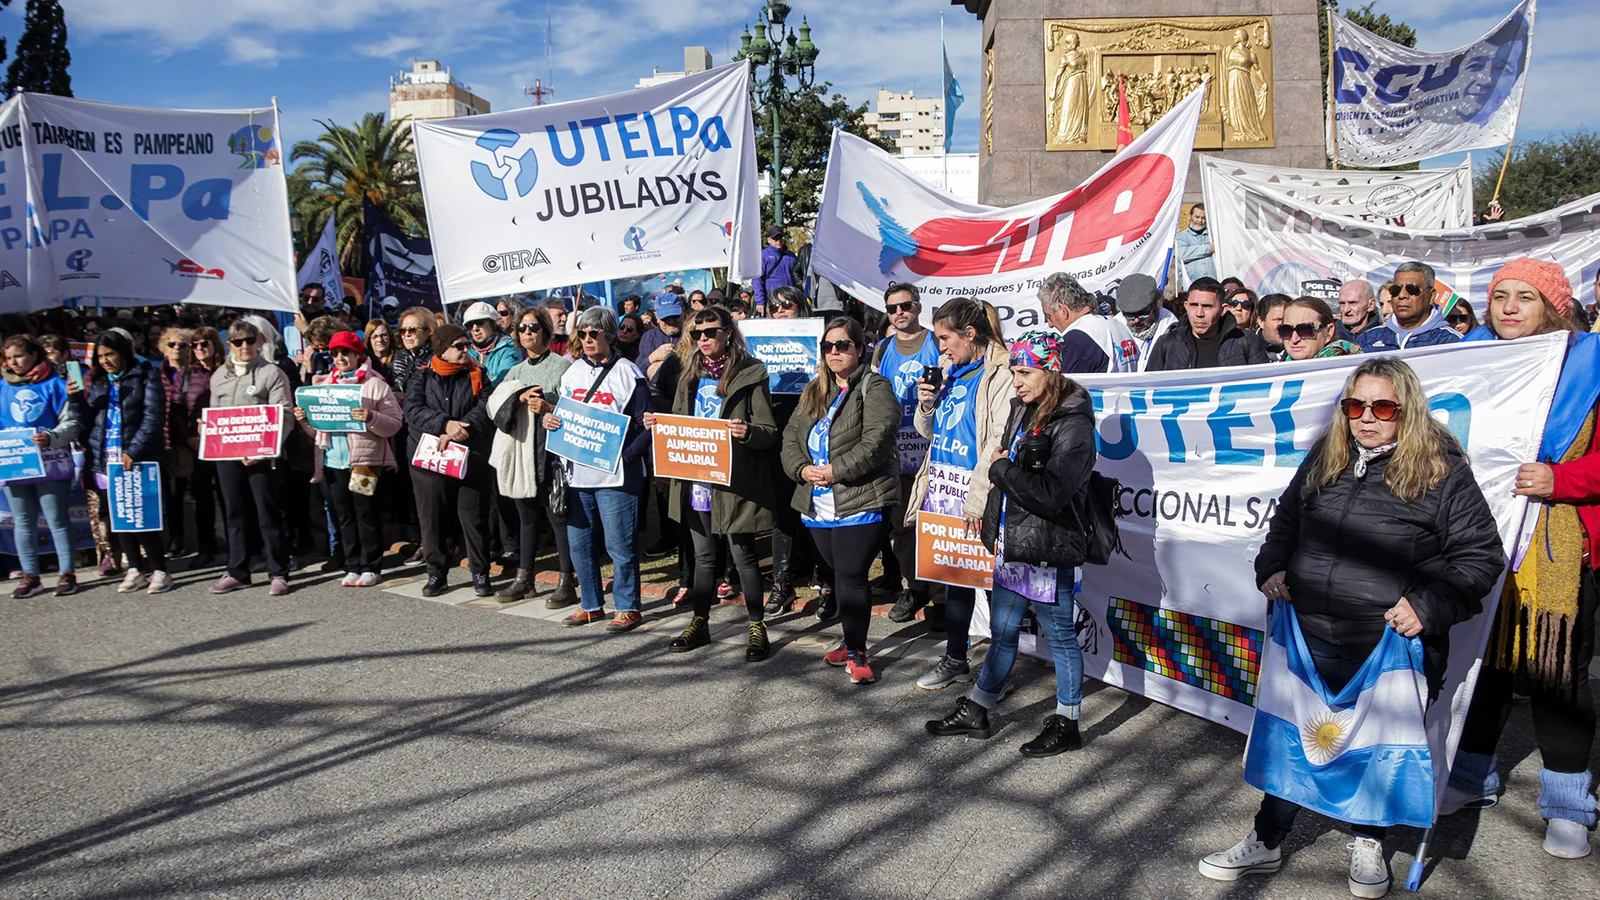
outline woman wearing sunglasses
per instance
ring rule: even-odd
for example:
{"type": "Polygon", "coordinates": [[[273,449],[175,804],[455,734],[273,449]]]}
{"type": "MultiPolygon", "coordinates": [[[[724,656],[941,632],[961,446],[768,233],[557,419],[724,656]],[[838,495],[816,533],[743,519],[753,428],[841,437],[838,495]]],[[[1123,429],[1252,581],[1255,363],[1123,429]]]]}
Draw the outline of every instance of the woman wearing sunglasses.
{"type": "MultiPolygon", "coordinates": [[[[687,628],[669,644],[669,650],[682,653],[710,643],[709,616],[718,591],[718,547],[725,537],[732,551],[749,617],[747,661],[766,660],[770,648],[764,621],[759,556],[756,550],[756,534],[773,528],[774,487],[766,452],[776,445],[778,433],[769,396],[767,368],[751,356],[728,310],[714,306],[695,312],[687,329],[694,348],[680,375],[672,407],[673,414],[727,420],[733,443],[729,486],[674,481],[670,486],[668,515],[687,526],[691,536],[694,560],[692,583],[693,616],[687,628]]],[[[655,428],[655,415],[645,414],[645,427],[655,428]]]]}
{"type": "MultiPolygon", "coordinates": [[[[110,511],[108,500],[110,462],[116,459],[128,468],[137,462],[162,463],[164,483],[168,476],[164,436],[166,396],[153,367],[135,357],[132,343],[120,328],[101,333],[94,348],[95,376],[86,393],[89,433],[85,442],[86,472],[92,472],[101,509],[110,511]]],[[[147,587],[150,594],[166,592],[174,586],[166,568],[165,537],[161,531],[112,533],[113,543],[120,547],[129,565],[118,591],[127,594],[147,587]]]]}
{"type": "Polygon", "coordinates": [[[889,531],[887,517],[899,503],[899,462],[895,444],[903,409],[890,381],[862,363],[866,347],[861,325],[852,319],[841,317],[830,320],[820,345],[821,357],[818,374],[804,389],[797,409],[784,432],[782,463],[786,475],[798,485],[792,499],[824,560],[831,566],[843,632],[843,643],[823,658],[830,665],[845,667],[852,684],[869,684],[877,678],[868,660],[866,642],[871,609],[869,569],[889,531]]]}
{"type": "Polygon", "coordinates": [[[1288,360],[1299,360],[1337,357],[1358,354],[1362,351],[1355,344],[1336,338],[1336,321],[1330,307],[1320,298],[1302,297],[1285,304],[1281,324],[1277,324],[1275,337],[1282,346],[1288,360]]]}
{"type": "Polygon", "coordinates": [[[1508,575],[1441,810],[1446,815],[1466,806],[1491,806],[1502,788],[1495,754],[1513,702],[1514,682],[1531,696],[1535,740],[1541,756],[1539,808],[1548,825],[1543,849],[1554,857],[1574,859],[1590,854],[1588,831],[1596,826],[1596,806],[1589,766],[1594,743],[1596,716],[1588,672],[1595,645],[1597,594],[1596,562],[1600,560],[1600,444],[1596,438],[1596,417],[1600,399],[1600,336],[1579,331],[1572,317],[1574,301],[1570,283],[1561,265],[1524,257],[1509,262],[1492,277],[1484,324],[1466,340],[1516,340],[1553,333],[1566,335],[1567,352],[1538,459],[1519,468],[1514,493],[1538,500],[1536,530],[1520,567],[1508,575]]]}
{"type": "MultiPolygon", "coordinates": [[[[572,490],[567,523],[568,537],[581,591],[581,608],[565,620],[564,625],[574,628],[604,619],[601,573],[595,546],[597,525],[603,533],[606,550],[613,563],[615,616],[607,625],[608,633],[628,632],[641,623],[638,532],[640,501],[646,486],[645,460],[652,440],[643,423],[649,404],[649,389],[643,373],[631,362],[621,358],[614,350],[618,337],[618,322],[610,307],[595,306],[578,314],[573,336],[580,351],[561,379],[560,399],[606,409],[628,417],[620,459],[614,472],[568,461],[565,471],[572,490]]],[[[563,424],[556,412],[546,412],[543,421],[546,430],[557,431],[563,424]]]]}
{"type": "MultiPolygon", "coordinates": [[[[1428,399],[1411,367],[1393,356],[1365,360],[1348,378],[1334,415],[1281,495],[1255,566],[1258,583],[1267,600],[1288,603],[1318,675],[1335,696],[1362,670],[1387,629],[1421,641],[1412,652],[1421,652],[1429,679],[1442,678],[1451,627],[1474,616],[1505,565],[1499,530],[1464,453],[1452,433],[1429,413],[1428,399]]],[[[1276,871],[1282,864],[1282,846],[1301,807],[1275,794],[1264,794],[1252,832],[1232,848],[1208,856],[1198,864],[1203,876],[1229,882],[1249,873],[1276,871]]],[[[1387,823],[1354,824],[1348,886],[1356,897],[1383,897],[1391,884],[1382,848],[1387,823]]]]}
{"type": "MultiPolygon", "coordinates": [[[[213,593],[227,593],[250,585],[247,539],[253,521],[259,529],[269,578],[269,595],[278,596],[288,593],[289,556],[280,499],[283,484],[276,459],[217,460],[216,472],[224,500],[228,554],[227,571],[211,589],[213,593]]],[[[267,359],[268,338],[255,323],[242,318],[228,327],[229,358],[211,374],[209,409],[277,405],[286,417],[292,401],[288,377],[280,366],[267,359]]]]}
{"type": "MultiPolygon", "coordinates": [[[[166,445],[170,466],[169,476],[173,489],[165,495],[166,524],[172,537],[168,551],[171,556],[183,556],[185,527],[184,500],[194,478],[199,447],[198,423],[210,386],[210,372],[194,362],[194,340],[190,330],[170,327],[163,330],[157,341],[163,357],[155,372],[166,394],[166,445]]],[[[197,503],[196,516],[197,544],[199,552],[209,557],[215,554],[215,507],[209,503],[197,503]]]]}
{"type": "Polygon", "coordinates": [[[545,430],[538,424],[545,413],[553,411],[562,378],[572,361],[552,350],[549,343],[553,327],[548,311],[539,305],[524,308],[513,330],[525,358],[511,369],[489,398],[488,411],[497,429],[490,452],[501,496],[512,499],[519,523],[519,567],[514,581],[496,595],[502,602],[515,602],[533,596],[540,520],[544,520],[552,533],[558,556],[559,584],[544,606],[548,609],[561,609],[579,602],[565,521],[555,521],[547,504],[552,467],[561,461],[545,451],[545,430]]]}

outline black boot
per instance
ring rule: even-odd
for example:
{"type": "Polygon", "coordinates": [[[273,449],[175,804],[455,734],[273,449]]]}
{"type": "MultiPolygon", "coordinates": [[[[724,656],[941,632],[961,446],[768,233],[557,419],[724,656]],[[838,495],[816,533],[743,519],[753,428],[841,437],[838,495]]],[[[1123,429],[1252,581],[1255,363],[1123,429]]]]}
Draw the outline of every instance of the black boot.
{"type": "Polygon", "coordinates": [[[1070,719],[1058,714],[1052,714],[1045,719],[1044,727],[1039,736],[1021,746],[1020,751],[1026,757],[1047,757],[1070,751],[1081,749],[1082,743],[1077,720],[1070,719]]]}
{"type": "Polygon", "coordinates": [[[671,641],[668,649],[672,652],[686,652],[710,643],[709,626],[706,618],[694,615],[689,626],[676,638],[671,641]]]}
{"type": "Polygon", "coordinates": [[[794,591],[785,583],[775,579],[767,602],[764,608],[765,615],[779,615],[788,612],[794,600],[794,591]]]}
{"type": "Polygon", "coordinates": [[[579,600],[575,574],[565,574],[560,576],[559,584],[550,597],[546,600],[545,607],[549,609],[560,609],[577,604],[579,600]]]}
{"type": "Polygon", "coordinates": [[[819,620],[826,621],[832,620],[838,616],[838,602],[834,591],[830,588],[824,588],[820,594],[820,600],[816,612],[816,616],[819,620]]]}
{"type": "Polygon", "coordinates": [[[962,698],[958,703],[954,712],[941,720],[925,722],[925,727],[929,734],[937,736],[951,736],[964,734],[977,739],[987,739],[992,735],[986,709],[969,698],[962,698]]]}
{"type": "Polygon", "coordinates": [[[519,601],[531,595],[533,588],[532,572],[524,568],[518,568],[514,581],[498,592],[497,596],[500,601],[508,603],[519,601]]]}
{"type": "Polygon", "coordinates": [[[750,622],[749,627],[749,641],[746,654],[746,662],[762,661],[768,658],[770,651],[770,645],[765,622],[750,622]]]}
{"type": "Polygon", "coordinates": [[[897,601],[888,614],[890,621],[896,623],[904,623],[912,621],[919,610],[929,602],[929,594],[925,592],[919,592],[908,589],[900,592],[897,601]]]}

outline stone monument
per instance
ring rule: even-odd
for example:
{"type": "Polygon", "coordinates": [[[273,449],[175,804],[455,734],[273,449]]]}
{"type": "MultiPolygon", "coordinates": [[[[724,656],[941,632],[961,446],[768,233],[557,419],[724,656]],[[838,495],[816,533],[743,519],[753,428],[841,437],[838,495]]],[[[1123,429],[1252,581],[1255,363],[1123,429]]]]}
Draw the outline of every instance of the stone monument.
{"type": "MultiPolygon", "coordinates": [[[[1195,147],[1212,155],[1283,166],[1318,168],[1325,167],[1317,0],[951,0],[983,20],[978,199],[987,205],[1006,206],[1069,190],[1102,166],[1115,151],[1118,94],[1125,94],[1135,136],[1203,82],[1209,85],[1195,147]]],[[[1191,167],[1185,202],[1201,198],[1197,164],[1191,167]]]]}

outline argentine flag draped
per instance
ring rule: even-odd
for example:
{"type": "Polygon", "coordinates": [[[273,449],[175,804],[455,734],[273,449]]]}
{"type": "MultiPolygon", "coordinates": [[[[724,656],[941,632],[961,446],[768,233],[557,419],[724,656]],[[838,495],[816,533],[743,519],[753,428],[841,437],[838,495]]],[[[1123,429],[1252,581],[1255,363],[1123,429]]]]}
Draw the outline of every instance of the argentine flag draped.
{"type": "Polygon", "coordinates": [[[1407,825],[1428,828],[1434,821],[1435,777],[1423,718],[1428,696],[1420,639],[1406,638],[1388,628],[1368,659],[1338,695],[1332,694],[1315,667],[1291,605],[1278,600],[1274,605],[1270,639],[1261,670],[1256,712],[1245,756],[1245,780],[1254,787],[1340,821],[1371,826],[1407,825]]]}

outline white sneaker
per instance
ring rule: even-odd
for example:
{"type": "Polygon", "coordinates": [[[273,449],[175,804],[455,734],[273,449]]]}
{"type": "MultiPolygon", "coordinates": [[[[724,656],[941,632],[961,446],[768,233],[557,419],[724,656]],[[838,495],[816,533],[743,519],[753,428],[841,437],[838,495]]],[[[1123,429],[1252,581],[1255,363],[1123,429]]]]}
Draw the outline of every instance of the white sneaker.
{"type": "Polygon", "coordinates": [[[1463,809],[1484,809],[1496,805],[1498,801],[1498,796],[1494,794],[1483,795],[1473,792],[1461,791],[1453,786],[1447,785],[1440,811],[1441,816],[1453,815],[1463,809]]]}
{"type": "Polygon", "coordinates": [[[344,587],[356,587],[360,576],[357,572],[347,572],[343,578],[341,584],[344,587]]]}
{"type": "Polygon", "coordinates": [[[149,577],[141,574],[137,569],[129,568],[117,590],[120,593],[129,593],[138,591],[148,586],[150,582],[149,577]]]}
{"type": "Polygon", "coordinates": [[[1349,891],[1355,897],[1376,900],[1385,896],[1391,885],[1390,873],[1383,855],[1382,842],[1373,839],[1358,836],[1347,846],[1352,852],[1348,882],[1349,891]]]}
{"type": "Polygon", "coordinates": [[[1277,872],[1282,865],[1281,847],[1269,849],[1258,839],[1254,830],[1246,838],[1227,850],[1209,855],[1200,861],[1198,867],[1200,874],[1208,878],[1220,881],[1234,881],[1247,874],[1277,872]]]}
{"type": "Polygon", "coordinates": [[[157,594],[164,593],[173,589],[174,585],[173,581],[168,573],[163,571],[155,571],[149,580],[147,593],[152,595],[157,594]]]}
{"type": "Polygon", "coordinates": [[[382,580],[378,573],[368,571],[361,574],[355,584],[358,587],[369,587],[376,586],[382,580]]]}
{"type": "Polygon", "coordinates": [[[1580,859],[1588,856],[1591,852],[1588,830],[1583,824],[1567,819],[1556,818],[1548,820],[1547,833],[1543,843],[1543,850],[1551,856],[1564,859],[1580,859]]]}

